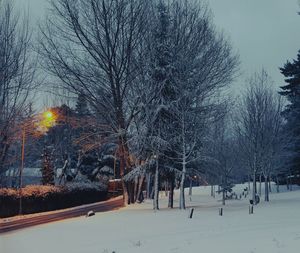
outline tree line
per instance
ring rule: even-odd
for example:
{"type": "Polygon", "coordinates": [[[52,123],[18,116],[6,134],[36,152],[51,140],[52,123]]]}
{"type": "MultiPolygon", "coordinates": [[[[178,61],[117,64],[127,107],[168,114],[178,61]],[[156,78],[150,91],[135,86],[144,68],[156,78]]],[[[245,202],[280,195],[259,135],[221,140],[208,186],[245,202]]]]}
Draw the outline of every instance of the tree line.
{"type": "MultiPolygon", "coordinates": [[[[30,96],[38,79],[36,71],[41,67],[51,80],[43,86],[63,91],[75,100],[73,108],[67,106],[59,108],[57,114],[64,116],[60,123],[44,136],[52,148],[55,166],[60,167],[72,178],[76,178],[79,172],[87,175],[93,181],[101,174],[113,175],[117,171],[122,181],[125,203],[130,204],[139,200],[143,186],[146,185],[147,196],[153,198],[153,209],[159,209],[159,191],[164,186],[169,195],[169,207],[173,208],[174,187],[180,188],[180,208],[185,209],[185,188],[188,180],[200,179],[212,185],[218,184],[223,195],[223,203],[234,182],[249,176],[253,182],[253,200],[257,193],[256,181],[263,178],[267,187],[271,176],[274,180],[281,174],[292,176],[296,173],[289,161],[299,156],[296,150],[291,151],[290,141],[296,130],[291,128],[290,118],[294,100],[286,108],[282,97],[274,91],[271,79],[263,69],[244,84],[245,88],[238,99],[231,93],[230,86],[239,73],[239,56],[224,33],[218,30],[214,24],[211,11],[205,1],[187,0],[182,1],[144,0],[88,0],[84,1],[64,0],[52,0],[46,18],[39,26],[38,43],[33,43],[29,23],[14,15],[12,3],[4,0],[0,4],[1,9],[0,24],[0,79],[0,172],[3,176],[12,165],[18,164],[20,127],[33,113],[30,96]]],[[[281,94],[291,97],[296,94],[296,81],[291,78],[281,94]]],[[[295,63],[288,63],[281,70],[284,75],[291,77],[295,63]]],[[[265,201],[269,200],[266,186],[265,201]]]]}

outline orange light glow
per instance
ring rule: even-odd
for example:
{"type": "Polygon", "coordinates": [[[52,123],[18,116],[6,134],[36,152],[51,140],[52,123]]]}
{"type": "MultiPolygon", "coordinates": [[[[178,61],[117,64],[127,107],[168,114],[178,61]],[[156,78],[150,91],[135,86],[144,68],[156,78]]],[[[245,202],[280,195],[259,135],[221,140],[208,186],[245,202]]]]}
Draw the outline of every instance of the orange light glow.
{"type": "Polygon", "coordinates": [[[57,116],[51,111],[49,110],[47,110],[40,115],[40,119],[37,123],[37,127],[39,131],[45,133],[52,127],[56,125],[57,116]]]}
{"type": "Polygon", "coordinates": [[[45,112],[44,113],[44,118],[45,118],[49,120],[53,120],[54,116],[52,112],[51,111],[47,111],[45,112]]]}

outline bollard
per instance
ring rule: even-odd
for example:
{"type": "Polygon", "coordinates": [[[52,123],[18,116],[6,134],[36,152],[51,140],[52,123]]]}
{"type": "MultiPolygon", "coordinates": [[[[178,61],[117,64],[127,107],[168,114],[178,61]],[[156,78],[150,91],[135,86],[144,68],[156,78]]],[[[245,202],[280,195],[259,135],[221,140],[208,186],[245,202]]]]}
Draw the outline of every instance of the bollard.
{"type": "Polygon", "coordinates": [[[219,208],[219,216],[223,216],[223,208],[219,208]]]}
{"type": "Polygon", "coordinates": [[[189,218],[192,219],[194,210],[194,208],[192,208],[190,209],[189,218]]]}
{"type": "Polygon", "coordinates": [[[249,206],[249,214],[253,214],[254,212],[253,213],[254,209],[254,208],[252,204],[250,205],[249,206]]]}

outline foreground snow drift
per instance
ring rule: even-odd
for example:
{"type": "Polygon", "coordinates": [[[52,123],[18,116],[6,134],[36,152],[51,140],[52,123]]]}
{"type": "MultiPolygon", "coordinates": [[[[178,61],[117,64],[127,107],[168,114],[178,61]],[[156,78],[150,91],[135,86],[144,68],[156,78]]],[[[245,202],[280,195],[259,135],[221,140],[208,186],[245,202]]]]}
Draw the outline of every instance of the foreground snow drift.
{"type": "MultiPolygon", "coordinates": [[[[161,194],[161,210],[153,213],[151,200],[143,204],[129,207],[118,211],[106,213],[99,213],[90,218],[79,218],[41,226],[6,235],[0,236],[0,252],[7,253],[51,253],[55,252],[86,253],[132,253],[137,252],[141,253],[190,252],[236,252],[255,253],[253,252],[274,253],[282,252],[289,253],[298,252],[300,244],[300,221],[299,217],[300,201],[300,191],[277,193],[271,194],[271,203],[262,203],[255,207],[253,216],[248,214],[248,199],[236,200],[229,200],[224,208],[224,216],[218,216],[218,209],[221,205],[219,199],[214,199],[209,196],[210,187],[202,187],[193,189],[192,201],[187,196],[187,206],[195,208],[193,219],[188,219],[189,210],[181,211],[177,209],[171,210],[166,208],[167,204],[165,197],[161,194]]],[[[237,194],[241,193],[243,186],[238,186],[235,190],[237,194]]],[[[179,204],[177,199],[175,206],[179,204]]],[[[175,192],[177,198],[179,193],[175,192]]]]}

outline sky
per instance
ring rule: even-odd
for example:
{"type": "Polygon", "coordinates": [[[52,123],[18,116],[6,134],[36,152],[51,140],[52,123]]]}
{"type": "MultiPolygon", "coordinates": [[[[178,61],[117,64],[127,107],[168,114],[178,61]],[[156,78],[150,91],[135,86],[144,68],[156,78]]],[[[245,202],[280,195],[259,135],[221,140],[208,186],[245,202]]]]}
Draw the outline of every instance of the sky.
{"type": "MultiPolygon", "coordinates": [[[[240,54],[241,68],[241,74],[234,87],[243,87],[246,79],[253,73],[265,68],[273,80],[275,89],[279,89],[280,86],[284,85],[284,80],[279,70],[287,60],[291,60],[296,57],[297,53],[300,48],[300,15],[296,15],[300,8],[297,0],[206,0],[208,1],[213,13],[215,25],[228,36],[234,48],[240,54]]],[[[38,20],[42,20],[46,12],[47,4],[47,0],[15,0],[18,7],[29,9],[34,24],[38,20]]]]}
{"type": "Polygon", "coordinates": [[[233,45],[238,51],[240,55],[242,75],[240,81],[242,82],[254,72],[259,71],[262,67],[266,69],[269,74],[274,81],[275,88],[278,88],[284,84],[284,79],[279,70],[287,61],[295,58],[300,47],[300,16],[296,14],[300,9],[297,0],[209,0],[214,16],[215,23],[219,28],[224,30],[229,37],[233,45]]]}

